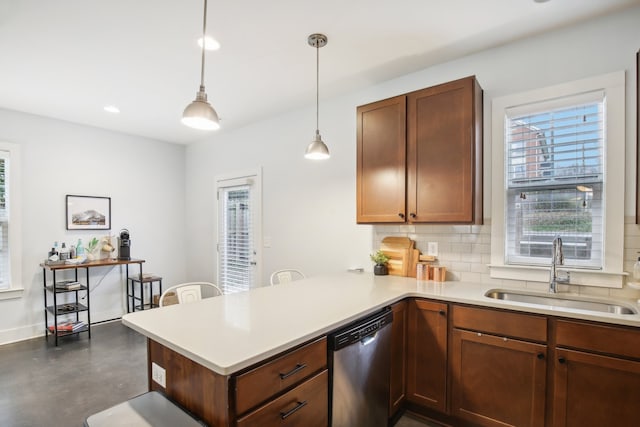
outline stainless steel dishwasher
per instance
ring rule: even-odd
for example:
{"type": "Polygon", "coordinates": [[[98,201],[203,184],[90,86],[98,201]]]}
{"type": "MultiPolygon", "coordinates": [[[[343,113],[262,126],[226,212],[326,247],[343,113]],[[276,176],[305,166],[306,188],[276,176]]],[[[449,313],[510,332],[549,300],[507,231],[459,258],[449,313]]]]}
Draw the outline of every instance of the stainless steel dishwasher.
{"type": "Polygon", "coordinates": [[[387,427],[388,421],[390,356],[391,346],[391,323],[394,315],[390,309],[385,310],[355,322],[344,328],[329,335],[330,365],[332,370],[331,391],[331,427],[387,427]]]}

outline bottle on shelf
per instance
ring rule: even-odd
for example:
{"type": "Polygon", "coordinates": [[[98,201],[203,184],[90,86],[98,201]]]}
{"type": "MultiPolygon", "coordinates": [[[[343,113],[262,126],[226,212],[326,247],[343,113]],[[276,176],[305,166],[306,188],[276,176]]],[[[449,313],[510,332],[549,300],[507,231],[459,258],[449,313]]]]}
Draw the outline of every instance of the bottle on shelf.
{"type": "Polygon", "coordinates": [[[63,241],[59,252],[59,258],[61,261],[66,260],[70,258],[70,253],[66,245],[63,241]]]}
{"type": "Polygon", "coordinates": [[[78,239],[78,241],[76,247],[76,255],[77,257],[81,257],[85,255],[85,251],[83,246],[82,243],[82,239],[78,239]]]}
{"type": "Polygon", "coordinates": [[[48,254],[48,260],[53,261],[58,261],[59,259],[59,253],[57,247],[58,243],[59,242],[55,241],[53,246],[51,250],[48,254]]]}
{"type": "Polygon", "coordinates": [[[70,258],[72,259],[76,258],[76,249],[75,245],[71,245],[70,250],[70,258]]]}

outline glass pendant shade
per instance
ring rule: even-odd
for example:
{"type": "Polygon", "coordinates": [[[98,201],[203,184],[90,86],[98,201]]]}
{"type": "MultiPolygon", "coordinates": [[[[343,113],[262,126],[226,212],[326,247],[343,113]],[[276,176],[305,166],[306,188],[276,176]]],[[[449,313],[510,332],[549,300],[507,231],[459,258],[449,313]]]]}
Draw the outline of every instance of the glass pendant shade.
{"type": "Polygon", "coordinates": [[[304,156],[306,159],[319,160],[328,159],[330,156],[328,148],[322,140],[318,130],[316,130],[316,134],[314,140],[309,144],[307,148],[304,156]]]}
{"type": "Polygon", "coordinates": [[[216,111],[207,100],[207,96],[202,86],[196,96],[196,99],[185,108],[182,119],[182,123],[192,128],[203,130],[216,130],[220,128],[219,119],[216,111]]]}

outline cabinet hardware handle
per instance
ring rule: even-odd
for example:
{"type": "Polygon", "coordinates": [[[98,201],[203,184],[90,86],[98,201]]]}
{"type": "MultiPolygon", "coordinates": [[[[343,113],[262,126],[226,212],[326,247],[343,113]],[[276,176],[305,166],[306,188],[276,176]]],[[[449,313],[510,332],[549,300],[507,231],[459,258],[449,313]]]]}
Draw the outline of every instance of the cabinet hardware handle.
{"type": "Polygon", "coordinates": [[[282,420],[284,420],[302,408],[307,405],[307,401],[298,401],[296,406],[290,410],[286,412],[280,412],[280,416],[282,420]]]}
{"type": "Polygon", "coordinates": [[[414,213],[410,213],[410,217],[413,219],[415,219],[417,215],[414,213]]]}
{"type": "Polygon", "coordinates": [[[479,337],[483,336],[482,335],[482,333],[478,332],[477,335],[479,337]]]}
{"type": "Polygon", "coordinates": [[[286,373],[279,373],[281,380],[283,380],[297,373],[303,369],[307,367],[307,365],[305,364],[296,364],[296,366],[290,371],[286,373]]]}
{"type": "Polygon", "coordinates": [[[558,361],[560,364],[564,364],[566,363],[566,359],[564,357],[560,357],[559,356],[558,361]]]}
{"type": "Polygon", "coordinates": [[[404,213],[398,213],[398,216],[403,219],[404,219],[405,216],[404,213]]]}
{"type": "Polygon", "coordinates": [[[443,310],[439,310],[438,314],[442,316],[446,315],[446,312],[443,310]]]}
{"type": "Polygon", "coordinates": [[[537,357],[539,360],[543,360],[545,357],[543,353],[539,353],[538,352],[537,357]]]}

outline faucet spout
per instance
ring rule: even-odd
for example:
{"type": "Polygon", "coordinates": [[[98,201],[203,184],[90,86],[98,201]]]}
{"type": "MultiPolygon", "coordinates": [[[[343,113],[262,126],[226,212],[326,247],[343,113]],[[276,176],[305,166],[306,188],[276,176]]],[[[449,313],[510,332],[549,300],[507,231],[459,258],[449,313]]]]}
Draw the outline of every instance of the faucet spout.
{"type": "Polygon", "coordinates": [[[564,258],[562,246],[562,240],[558,234],[554,239],[552,243],[552,256],[550,273],[549,286],[549,293],[556,293],[558,280],[556,265],[564,265],[564,258]]]}

